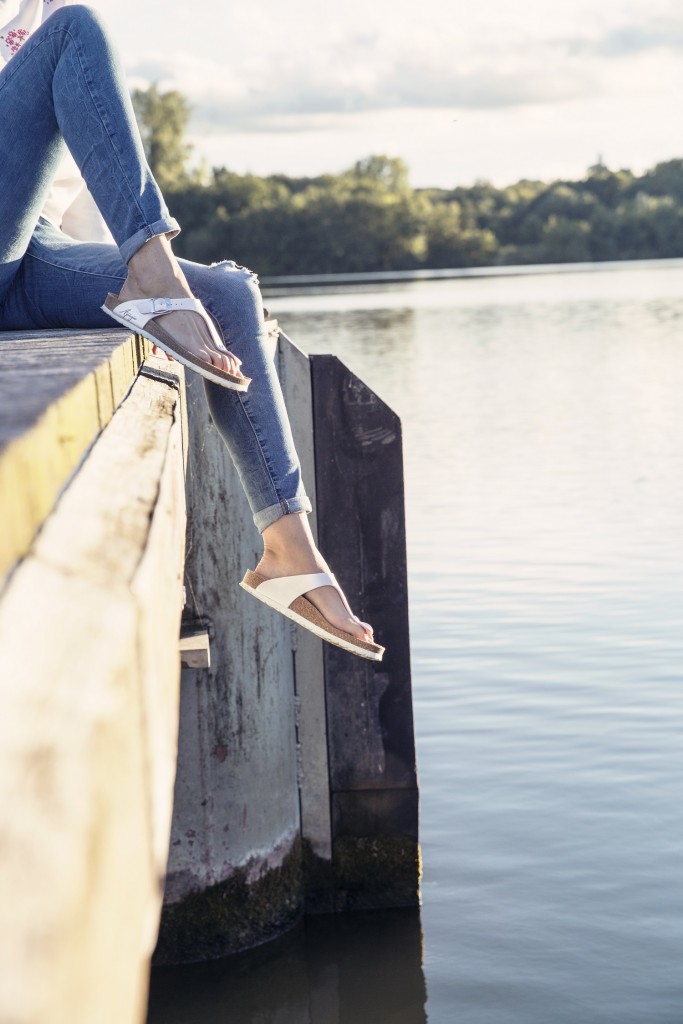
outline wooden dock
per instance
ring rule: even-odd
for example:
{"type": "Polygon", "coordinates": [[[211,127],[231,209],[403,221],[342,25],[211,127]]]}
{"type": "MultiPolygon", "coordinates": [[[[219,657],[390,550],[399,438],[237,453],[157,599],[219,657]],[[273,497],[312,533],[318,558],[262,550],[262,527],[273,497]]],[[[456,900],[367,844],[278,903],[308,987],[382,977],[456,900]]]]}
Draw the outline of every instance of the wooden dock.
{"type": "Polygon", "coordinates": [[[144,1019],[149,959],[155,944],[166,859],[174,772],[180,666],[177,647],[182,601],[185,519],[180,375],[169,375],[156,359],[142,364],[144,352],[136,339],[117,331],[95,336],[25,336],[0,340],[0,377],[3,568],[0,595],[0,922],[0,1019],[4,1022],[126,1022],[144,1019]]]}
{"type": "Polygon", "coordinates": [[[243,594],[236,583],[258,557],[259,541],[234,468],[209,417],[201,381],[174,363],[150,358],[141,340],[118,331],[0,335],[0,1020],[5,1024],[127,1024],[143,1020],[150,958],[166,963],[224,955],[264,941],[288,928],[302,913],[418,904],[417,794],[410,691],[400,421],[378,398],[333,357],[307,357],[281,334],[274,348],[309,491],[321,511],[314,523],[333,567],[358,612],[372,621],[389,652],[380,666],[330,648],[243,594]],[[196,637],[194,653],[179,655],[180,630],[196,637]],[[387,597],[386,566],[392,566],[391,599],[387,597]]]}

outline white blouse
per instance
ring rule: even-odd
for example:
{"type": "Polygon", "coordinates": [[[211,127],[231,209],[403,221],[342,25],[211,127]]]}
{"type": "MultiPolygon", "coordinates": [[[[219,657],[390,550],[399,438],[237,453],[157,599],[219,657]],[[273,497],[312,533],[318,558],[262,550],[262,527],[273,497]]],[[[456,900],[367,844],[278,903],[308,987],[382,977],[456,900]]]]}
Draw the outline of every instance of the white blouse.
{"type": "MultiPolygon", "coordinates": [[[[74,238],[86,241],[113,241],[71,155],[67,153],[58,170],[42,213],[45,218],[74,238]]],[[[0,0],[0,69],[8,62],[37,28],[57,9],[73,3],[78,0],[0,0]]]]}

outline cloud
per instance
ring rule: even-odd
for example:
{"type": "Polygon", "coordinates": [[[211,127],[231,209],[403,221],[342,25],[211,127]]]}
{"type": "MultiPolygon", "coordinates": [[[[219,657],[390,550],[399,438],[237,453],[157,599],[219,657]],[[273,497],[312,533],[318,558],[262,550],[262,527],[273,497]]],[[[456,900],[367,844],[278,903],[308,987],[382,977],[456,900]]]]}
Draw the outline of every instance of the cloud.
{"type": "Polygon", "coordinates": [[[657,50],[666,50],[676,53],[683,50],[683,23],[680,19],[672,20],[656,19],[653,24],[628,24],[615,27],[595,37],[577,37],[567,40],[567,51],[573,56],[582,55],[614,59],[627,58],[657,50]]]}
{"type": "Polygon", "coordinates": [[[507,7],[492,21],[481,5],[468,12],[468,18],[459,24],[453,16],[408,21],[404,18],[375,18],[328,20],[323,24],[302,17],[309,0],[295,0],[296,16],[276,26],[264,21],[258,45],[242,46],[239,31],[230,37],[230,48],[216,51],[208,41],[201,58],[188,51],[149,53],[130,68],[136,79],[182,90],[194,107],[192,130],[208,133],[225,129],[247,133],[317,131],[360,115],[398,110],[510,111],[526,107],[547,108],[557,104],[624,93],[629,81],[652,72],[645,64],[659,61],[661,49],[667,61],[683,48],[683,19],[667,16],[666,0],[634,0],[630,5],[604,12],[585,0],[576,0],[582,11],[560,11],[552,20],[540,16],[546,9],[544,0],[526,0],[526,17],[515,18],[507,7]],[[640,21],[635,20],[633,2],[642,3],[640,21]]]}
{"type": "Polygon", "coordinates": [[[580,0],[552,5],[546,0],[488,0],[487,4],[434,0],[424,6],[397,4],[395,0],[344,0],[344,4],[322,5],[316,0],[257,0],[252,4],[224,4],[219,0],[167,1],[160,19],[158,5],[134,0],[96,0],[121,45],[127,69],[137,72],[136,85],[157,80],[162,88],[180,88],[195,108],[189,133],[198,154],[241,170],[306,174],[347,166],[369,152],[385,152],[403,156],[414,170],[416,183],[447,185],[485,175],[501,184],[521,176],[546,177],[579,175],[601,152],[609,166],[643,167],[676,154],[675,120],[677,99],[683,92],[683,16],[679,0],[580,0]]]}
{"type": "Polygon", "coordinates": [[[321,119],[390,109],[507,109],[518,106],[572,100],[595,91],[595,77],[577,62],[548,59],[545,52],[485,59],[480,56],[457,62],[447,47],[442,54],[429,48],[396,47],[390,50],[374,37],[352,36],[304,61],[285,55],[281,60],[273,56],[262,66],[241,74],[239,69],[228,74],[223,66],[182,56],[148,58],[131,69],[136,81],[158,81],[162,88],[178,88],[188,97],[194,108],[193,123],[196,129],[220,125],[242,131],[274,131],[320,127],[321,119]]]}

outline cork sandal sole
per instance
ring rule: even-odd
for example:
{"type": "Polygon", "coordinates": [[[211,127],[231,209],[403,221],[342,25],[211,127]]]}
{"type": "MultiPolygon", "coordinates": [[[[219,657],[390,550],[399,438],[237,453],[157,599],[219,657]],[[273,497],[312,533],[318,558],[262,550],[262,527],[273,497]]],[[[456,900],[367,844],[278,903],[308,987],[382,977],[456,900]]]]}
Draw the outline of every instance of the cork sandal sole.
{"type": "MultiPolygon", "coordinates": [[[[185,347],[168,333],[162,325],[151,319],[146,324],[139,324],[121,315],[117,307],[127,305],[119,302],[119,298],[109,293],[101,309],[120,324],[143,336],[185,366],[211,381],[232,390],[246,392],[250,382],[250,378],[239,376],[223,370],[213,364],[202,359],[185,347]]],[[[206,313],[201,314],[206,320],[206,313]]]]}
{"type": "Polygon", "coordinates": [[[284,615],[322,639],[332,644],[369,660],[381,662],[385,648],[373,642],[364,641],[332,625],[312,603],[303,595],[295,598],[290,604],[286,605],[263,592],[261,585],[266,582],[266,578],[248,570],[239,585],[246,591],[270,607],[284,615]]]}

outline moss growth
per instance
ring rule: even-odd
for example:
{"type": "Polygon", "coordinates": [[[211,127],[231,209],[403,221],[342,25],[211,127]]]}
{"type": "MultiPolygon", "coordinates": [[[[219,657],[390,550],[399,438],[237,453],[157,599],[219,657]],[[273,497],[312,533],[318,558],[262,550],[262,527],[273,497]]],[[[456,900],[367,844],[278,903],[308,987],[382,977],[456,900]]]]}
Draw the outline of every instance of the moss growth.
{"type": "Polygon", "coordinates": [[[153,964],[170,964],[214,959],[252,947],[274,938],[295,924],[301,917],[303,898],[302,855],[301,843],[297,840],[280,867],[268,870],[254,882],[248,882],[246,869],[238,869],[227,879],[201,892],[192,893],[176,904],[165,906],[162,913],[159,937],[153,960],[153,964]]]}
{"type": "Polygon", "coordinates": [[[420,846],[412,840],[400,838],[343,838],[335,841],[332,863],[315,855],[307,842],[303,843],[306,912],[315,914],[358,909],[374,909],[419,906],[419,885],[421,874],[420,846]]]}
{"type": "Polygon", "coordinates": [[[419,906],[420,848],[413,840],[398,838],[344,838],[335,841],[333,863],[315,855],[308,842],[298,840],[279,868],[269,870],[249,884],[245,869],[237,870],[226,880],[163,909],[159,938],[153,961],[157,965],[199,961],[217,958],[245,950],[275,938],[294,925],[302,916],[304,899],[306,912],[315,914],[346,911],[419,906]]]}
{"type": "Polygon", "coordinates": [[[402,838],[359,838],[339,838],[334,842],[335,907],[338,911],[419,906],[419,885],[421,874],[421,862],[419,845],[413,840],[402,838]]]}

